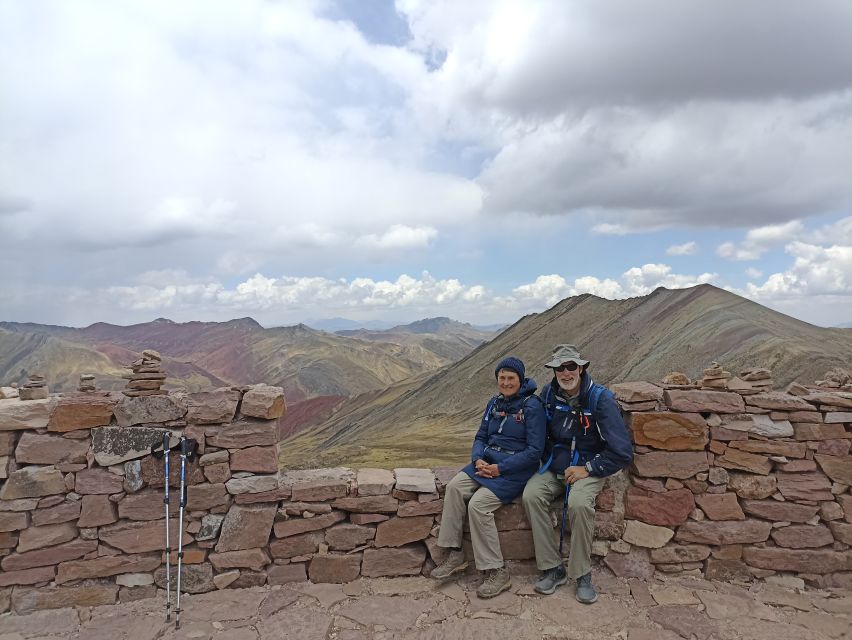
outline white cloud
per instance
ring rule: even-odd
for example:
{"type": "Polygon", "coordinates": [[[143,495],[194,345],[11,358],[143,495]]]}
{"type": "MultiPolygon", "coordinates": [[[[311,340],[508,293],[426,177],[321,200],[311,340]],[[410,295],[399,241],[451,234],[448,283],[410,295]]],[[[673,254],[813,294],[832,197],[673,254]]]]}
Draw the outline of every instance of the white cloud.
{"type": "Polygon", "coordinates": [[[721,257],[729,260],[740,261],[758,260],[766,249],[750,246],[738,246],[734,243],[730,242],[725,242],[717,247],[716,254],[721,257]]]}
{"type": "Polygon", "coordinates": [[[739,261],[757,260],[767,251],[775,246],[781,245],[794,239],[802,237],[804,233],[804,226],[800,220],[793,220],[783,224],[762,226],[748,231],[744,240],[738,245],[729,241],[718,246],[716,252],[719,256],[730,260],[739,261]]]}
{"type": "Polygon", "coordinates": [[[561,276],[556,274],[540,276],[532,283],[513,288],[512,294],[507,300],[515,305],[521,303],[529,307],[534,301],[549,307],[566,297],[587,293],[610,299],[616,299],[646,295],[658,287],[675,288],[684,288],[700,284],[714,282],[718,274],[706,273],[697,276],[672,273],[670,266],[663,264],[647,264],[640,267],[634,267],[624,272],[618,281],[611,279],[602,279],[592,276],[581,276],[570,283],[561,276]]]}
{"type": "Polygon", "coordinates": [[[591,230],[594,233],[602,235],[610,235],[619,236],[628,235],[637,232],[625,224],[601,223],[593,226],[591,230]]]}
{"type": "Polygon", "coordinates": [[[438,234],[437,230],[432,227],[413,227],[397,224],[392,226],[380,235],[376,234],[370,234],[359,237],[355,241],[356,245],[369,249],[398,249],[427,248],[438,234]]]}
{"type": "Polygon", "coordinates": [[[692,255],[696,253],[697,249],[697,243],[693,241],[690,241],[679,245],[671,245],[666,250],[666,254],[674,256],[687,255],[692,255]]]}
{"type": "Polygon", "coordinates": [[[762,285],[748,284],[746,290],[748,296],[757,300],[770,300],[782,298],[833,295],[849,296],[852,302],[852,246],[835,245],[824,247],[796,241],[786,246],[785,251],[794,257],[794,264],[784,272],[771,274],[762,285]]]}
{"type": "Polygon", "coordinates": [[[752,267],[750,267],[745,270],[747,276],[752,279],[757,279],[763,275],[763,271],[752,267]]]}

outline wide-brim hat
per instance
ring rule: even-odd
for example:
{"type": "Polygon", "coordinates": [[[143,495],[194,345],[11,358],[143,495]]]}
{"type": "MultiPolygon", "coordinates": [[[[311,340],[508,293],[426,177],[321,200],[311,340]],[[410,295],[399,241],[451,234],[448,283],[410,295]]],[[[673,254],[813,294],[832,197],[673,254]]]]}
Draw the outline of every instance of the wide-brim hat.
{"type": "Polygon", "coordinates": [[[560,344],[555,347],[550,360],[544,365],[549,368],[556,368],[567,362],[572,361],[583,367],[587,366],[591,361],[581,358],[578,350],[574,344],[560,344]]]}

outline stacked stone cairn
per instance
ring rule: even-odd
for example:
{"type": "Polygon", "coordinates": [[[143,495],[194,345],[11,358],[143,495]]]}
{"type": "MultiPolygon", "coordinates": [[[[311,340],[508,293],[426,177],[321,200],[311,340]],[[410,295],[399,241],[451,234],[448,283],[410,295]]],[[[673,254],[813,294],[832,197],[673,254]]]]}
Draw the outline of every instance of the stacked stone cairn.
{"type": "Polygon", "coordinates": [[[19,396],[20,400],[40,400],[48,397],[49,391],[43,375],[39,374],[30,374],[28,378],[28,382],[23,385],[19,390],[19,396]]]}
{"type": "Polygon", "coordinates": [[[129,381],[122,392],[125,396],[134,397],[164,395],[168,392],[161,389],[167,376],[161,369],[161,355],[156,351],[147,349],[142,352],[142,357],[136,360],[130,365],[131,373],[121,376],[129,381]]]}
{"type": "MultiPolygon", "coordinates": [[[[165,430],[197,439],[200,455],[188,464],[183,586],[188,593],[302,581],[344,583],[360,577],[428,575],[444,554],[436,543],[444,486],[458,469],[353,469],[278,470],[285,397],[280,387],[256,386],[137,397],[78,394],[32,401],[0,400],[0,612],[105,604],[154,596],[164,586],[163,485],[178,486],[178,465],[164,478],[163,461],[149,454],[165,430]]],[[[804,386],[805,395],[774,391],[752,394],[631,382],[612,386],[635,441],[635,462],[627,472],[611,477],[597,499],[594,553],[616,576],[648,580],[660,575],[700,575],[709,579],[740,580],[791,575],[820,587],[852,588],[852,456],[852,393],[804,386]]],[[[516,575],[534,574],[532,536],[520,502],[502,507],[495,515],[503,553],[516,575]],[[529,567],[521,573],[513,566],[520,561],[529,567]]],[[[171,518],[173,547],[177,537],[177,518],[171,518]]],[[[561,500],[553,504],[554,523],[561,508],[561,500]]]]}
{"type": "Polygon", "coordinates": [[[702,378],[699,383],[700,388],[705,389],[728,389],[728,381],[734,376],[729,371],[725,371],[718,362],[713,361],[710,367],[704,370],[702,378]]]}
{"type": "Polygon", "coordinates": [[[816,381],[816,385],[830,389],[840,389],[852,391],[852,374],[847,370],[839,367],[829,371],[823,376],[823,380],[816,381]]]}
{"type": "Polygon", "coordinates": [[[662,379],[662,384],[666,386],[672,386],[677,387],[690,386],[691,384],[689,377],[685,374],[680,372],[670,372],[662,379]]]}
{"type": "Polygon", "coordinates": [[[758,393],[772,390],[773,385],[772,374],[769,369],[758,367],[751,367],[740,372],[740,380],[744,383],[737,387],[731,386],[728,387],[739,392],[743,395],[748,395],[749,392],[754,393],[758,393]]]}
{"type": "Polygon", "coordinates": [[[94,382],[95,378],[94,374],[81,374],[77,390],[78,392],[89,393],[96,391],[96,387],[94,382]]]}

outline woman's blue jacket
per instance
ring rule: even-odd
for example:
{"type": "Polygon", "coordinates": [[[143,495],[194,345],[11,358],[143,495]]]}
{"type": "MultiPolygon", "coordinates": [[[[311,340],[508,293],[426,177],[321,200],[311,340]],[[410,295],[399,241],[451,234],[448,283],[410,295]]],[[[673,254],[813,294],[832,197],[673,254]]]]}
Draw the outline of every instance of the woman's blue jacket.
{"type": "Polygon", "coordinates": [[[483,486],[489,489],[504,503],[508,503],[521,494],[527,481],[538,469],[546,438],[546,417],[542,402],[535,394],[537,386],[533,379],[526,378],[517,394],[507,399],[500,395],[493,397],[487,406],[473,444],[471,456],[472,462],[463,469],[466,474],[483,486]],[[481,458],[490,464],[497,463],[501,475],[494,478],[485,478],[475,475],[474,462],[481,458]]]}

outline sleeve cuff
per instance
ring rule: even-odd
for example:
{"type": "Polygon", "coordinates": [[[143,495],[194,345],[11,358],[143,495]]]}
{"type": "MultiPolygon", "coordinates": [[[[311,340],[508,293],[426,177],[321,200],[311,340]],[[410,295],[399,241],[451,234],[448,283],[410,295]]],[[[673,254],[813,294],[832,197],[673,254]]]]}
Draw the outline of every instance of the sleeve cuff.
{"type": "Polygon", "coordinates": [[[586,461],[585,467],[586,471],[590,474],[593,474],[593,470],[594,472],[592,465],[590,461],[588,461],[587,463],[586,461]]]}

